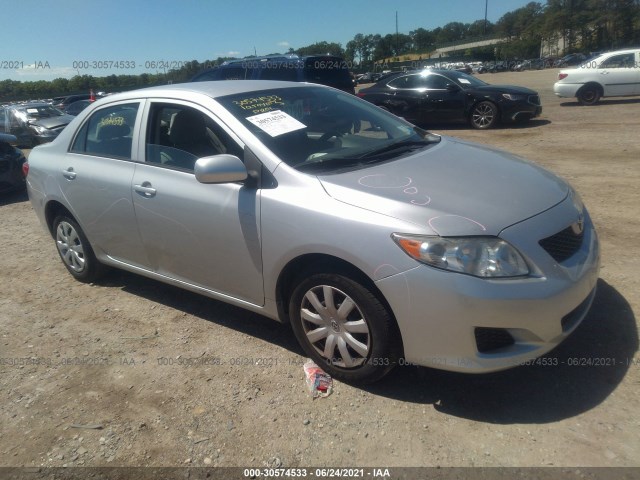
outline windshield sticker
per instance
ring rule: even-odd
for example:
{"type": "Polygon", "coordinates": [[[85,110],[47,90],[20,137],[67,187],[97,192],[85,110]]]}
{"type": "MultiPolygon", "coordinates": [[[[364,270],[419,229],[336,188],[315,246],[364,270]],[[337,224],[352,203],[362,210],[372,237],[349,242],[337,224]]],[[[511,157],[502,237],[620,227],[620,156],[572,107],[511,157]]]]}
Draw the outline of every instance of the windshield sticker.
{"type": "Polygon", "coordinates": [[[125,120],[123,116],[119,116],[115,117],[106,117],[101,120],[99,124],[100,126],[111,125],[121,126],[125,124],[125,120]]]}
{"type": "Polygon", "coordinates": [[[472,83],[468,80],[463,78],[458,78],[458,81],[461,83],[465,84],[469,84],[472,83]]]}
{"type": "Polygon", "coordinates": [[[277,106],[284,106],[285,104],[281,97],[274,95],[266,95],[268,96],[251,97],[240,100],[233,101],[233,103],[242,109],[250,112],[256,114],[268,112],[280,107],[277,106]]]}
{"type": "Polygon", "coordinates": [[[27,108],[27,112],[29,113],[36,114],[38,113],[38,109],[34,108],[27,108]]]}
{"type": "Polygon", "coordinates": [[[286,113],[280,110],[276,110],[249,117],[246,119],[267,133],[272,137],[274,137],[307,127],[305,125],[286,113]]]}

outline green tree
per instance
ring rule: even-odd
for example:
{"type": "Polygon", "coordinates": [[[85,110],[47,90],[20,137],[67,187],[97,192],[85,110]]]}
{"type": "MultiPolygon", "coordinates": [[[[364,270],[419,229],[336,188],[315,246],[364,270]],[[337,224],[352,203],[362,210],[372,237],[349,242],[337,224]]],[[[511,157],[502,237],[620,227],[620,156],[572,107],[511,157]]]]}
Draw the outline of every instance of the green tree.
{"type": "Polygon", "coordinates": [[[332,55],[343,57],[345,56],[345,52],[340,43],[329,43],[325,41],[322,41],[300,48],[295,51],[298,55],[323,55],[327,54],[332,55]]]}

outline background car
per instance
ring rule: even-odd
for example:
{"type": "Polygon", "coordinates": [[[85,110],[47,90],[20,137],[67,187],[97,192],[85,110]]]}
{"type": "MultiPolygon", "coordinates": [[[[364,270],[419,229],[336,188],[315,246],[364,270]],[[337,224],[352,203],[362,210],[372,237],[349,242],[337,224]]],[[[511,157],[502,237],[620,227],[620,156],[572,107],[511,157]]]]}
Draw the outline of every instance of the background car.
{"type": "Polygon", "coordinates": [[[64,111],[71,104],[81,100],[85,100],[94,101],[97,97],[90,93],[85,94],[76,94],[57,97],[52,99],[52,103],[54,107],[64,111]]]}
{"type": "Polygon", "coordinates": [[[66,106],[63,110],[63,112],[69,115],[75,116],[79,114],[85,108],[93,102],[90,100],[78,100],[66,106]]]}
{"type": "Polygon", "coordinates": [[[108,264],[239,306],[291,325],[304,351],[335,378],[352,382],[371,382],[386,374],[399,360],[447,370],[480,373],[510,368],[552,350],[575,330],[591,306],[598,276],[599,248],[593,224],[577,193],[566,182],[535,165],[491,148],[431,134],[348,93],[323,86],[289,82],[230,81],[156,87],[114,95],[89,106],[53,143],[35,148],[30,155],[27,182],[32,208],[53,239],[64,266],[77,281],[95,282],[108,264]]]}
{"type": "Polygon", "coordinates": [[[14,146],[17,141],[16,137],[8,134],[0,133],[0,193],[6,193],[24,189],[26,184],[24,175],[22,169],[23,165],[26,161],[23,152],[14,146]]]}
{"type": "Polygon", "coordinates": [[[29,148],[40,144],[49,142],[56,138],[66,125],[72,121],[74,117],[66,114],[58,109],[47,103],[28,103],[24,104],[12,105],[4,108],[4,116],[0,116],[0,122],[2,122],[2,127],[0,130],[13,135],[17,138],[17,145],[21,147],[25,147],[29,148]]]}
{"type": "Polygon", "coordinates": [[[572,53],[565,56],[559,59],[554,62],[554,67],[561,68],[571,66],[577,66],[581,64],[589,58],[585,54],[579,53],[572,53]]]}
{"type": "Polygon", "coordinates": [[[603,97],[608,97],[640,95],[640,48],[614,51],[599,56],[585,62],[578,68],[561,70],[558,75],[558,81],[553,85],[554,93],[560,97],[576,97],[582,105],[594,105],[603,97]]]}
{"type": "Polygon", "coordinates": [[[225,80],[277,80],[314,83],[330,86],[351,93],[355,93],[354,84],[349,71],[348,64],[343,58],[330,55],[322,55],[300,56],[291,53],[290,55],[270,56],[227,61],[220,65],[200,72],[191,79],[192,82],[225,80]]]}
{"type": "Polygon", "coordinates": [[[497,62],[492,62],[489,64],[487,69],[489,73],[491,73],[504,72],[509,71],[509,66],[507,62],[501,61],[495,61],[497,62]]]}
{"type": "Polygon", "coordinates": [[[365,72],[367,73],[362,74],[358,80],[358,83],[361,84],[374,83],[378,81],[380,79],[381,75],[380,73],[369,72],[365,72]]]}
{"type": "Polygon", "coordinates": [[[362,89],[357,93],[358,96],[399,116],[417,125],[424,125],[455,122],[467,122],[475,128],[483,129],[494,127],[501,121],[505,123],[526,120],[540,115],[542,109],[538,92],[522,87],[499,85],[491,85],[475,77],[453,70],[426,70],[416,73],[398,74],[380,81],[371,87],[362,89]]]}
{"type": "Polygon", "coordinates": [[[516,64],[514,68],[515,71],[536,70],[540,70],[544,68],[544,59],[529,59],[516,64]]]}

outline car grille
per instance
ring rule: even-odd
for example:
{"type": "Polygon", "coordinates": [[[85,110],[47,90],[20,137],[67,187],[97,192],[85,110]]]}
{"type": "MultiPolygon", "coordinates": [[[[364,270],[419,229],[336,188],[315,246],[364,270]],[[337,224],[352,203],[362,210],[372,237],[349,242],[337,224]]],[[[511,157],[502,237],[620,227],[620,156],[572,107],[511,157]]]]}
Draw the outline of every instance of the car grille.
{"type": "Polygon", "coordinates": [[[0,161],[0,174],[2,174],[8,172],[10,168],[10,162],[6,161],[0,161]]]}
{"type": "Polygon", "coordinates": [[[534,105],[539,106],[541,105],[540,99],[538,95],[530,95],[528,98],[528,102],[534,105]]]}
{"type": "Polygon", "coordinates": [[[515,343],[514,339],[506,329],[498,328],[478,327],[474,330],[477,348],[480,353],[489,353],[493,351],[513,345],[515,343]]]}
{"type": "Polygon", "coordinates": [[[556,234],[539,241],[539,243],[544,250],[551,255],[551,257],[559,263],[565,261],[577,252],[580,248],[582,244],[584,236],[584,230],[577,234],[571,226],[570,226],[556,234]]]}

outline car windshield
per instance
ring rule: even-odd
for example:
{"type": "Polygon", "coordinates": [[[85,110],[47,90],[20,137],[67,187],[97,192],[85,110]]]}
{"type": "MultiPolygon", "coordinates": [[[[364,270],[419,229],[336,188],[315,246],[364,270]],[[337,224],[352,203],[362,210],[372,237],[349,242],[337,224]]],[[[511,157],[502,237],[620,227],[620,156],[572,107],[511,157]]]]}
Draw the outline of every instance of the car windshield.
{"type": "Polygon", "coordinates": [[[440,138],[414,126],[397,117],[351,95],[333,89],[305,86],[306,87],[273,89],[219,97],[218,101],[237,118],[274,153],[290,166],[306,172],[338,173],[346,170],[363,168],[373,163],[390,161],[437,142],[440,138]]]}
{"type": "Polygon", "coordinates": [[[20,116],[25,117],[29,119],[34,119],[54,117],[64,115],[64,113],[58,109],[50,105],[27,105],[16,110],[20,113],[20,116]]]}
{"type": "Polygon", "coordinates": [[[454,70],[447,72],[446,76],[455,81],[460,85],[467,88],[471,86],[475,87],[488,85],[487,83],[471,75],[457,71],[454,70]]]}

